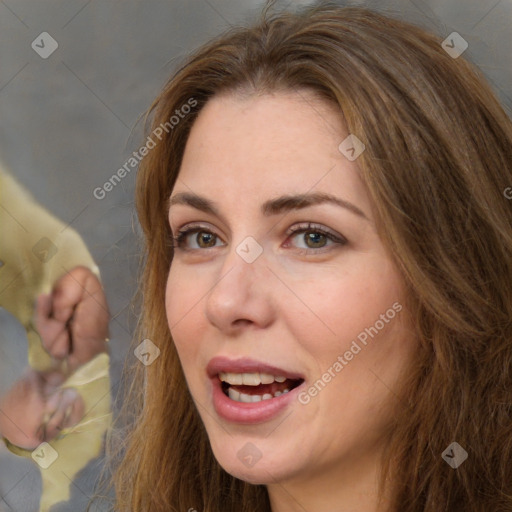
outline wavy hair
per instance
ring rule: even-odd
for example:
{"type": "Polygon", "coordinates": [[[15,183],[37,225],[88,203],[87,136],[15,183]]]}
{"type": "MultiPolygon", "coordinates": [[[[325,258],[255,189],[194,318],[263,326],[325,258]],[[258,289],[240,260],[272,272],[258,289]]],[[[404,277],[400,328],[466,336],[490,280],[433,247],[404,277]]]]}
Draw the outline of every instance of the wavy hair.
{"type": "Polygon", "coordinates": [[[190,395],[167,323],[164,300],[166,280],[173,257],[167,214],[168,200],[177,178],[188,135],[200,111],[211,98],[221,93],[252,94],[309,90],[341,110],[347,129],[365,142],[367,148],[357,160],[362,178],[375,210],[379,234],[403,277],[407,292],[407,306],[420,344],[390,403],[393,420],[387,433],[380,488],[392,496],[389,512],[455,512],[512,511],[512,204],[502,192],[512,184],[512,124],[481,72],[463,57],[452,59],[442,47],[440,38],[414,25],[362,7],[341,7],[332,2],[323,2],[289,11],[271,12],[269,3],[254,23],[230,29],[196,50],[172,76],[150,108],[146,119],[148,136],[163,125],[162,140],[143,158],[137,175],[136,207],[146,243],[140,289],[142,313],[133,347],[146,337],[160,347],[160,357],[147,368],[138,362],[125,374],[130,381],[124,403],[129,421],[109,439],[111,454],[117,454],[114,480],[117,512],[175,512],[193,509],[203,512],[270,512],[267,487],[243,482],[224,471],[213,456],[206,431],[190,395]],[[468,452],[468,459],[454,470],[440,456],[454,440],[468,452]],[[171,128],[170,118],[185,104],[196,105],[171,128]]]}

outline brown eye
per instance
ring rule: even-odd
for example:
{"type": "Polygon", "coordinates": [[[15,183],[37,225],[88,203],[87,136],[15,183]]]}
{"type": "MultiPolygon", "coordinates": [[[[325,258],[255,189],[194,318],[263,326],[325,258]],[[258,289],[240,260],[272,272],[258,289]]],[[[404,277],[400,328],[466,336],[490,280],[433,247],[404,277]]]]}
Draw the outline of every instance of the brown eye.
{"type": "Polygon", "coordinates": [[[198,226],[185,229],[179,231],[178,235],[173,237],[173,247],[187,250],[207,249],[215,247],[215,242],[218,236],[203,227],[198,226]],[[197,247],[193,246],[192,242],[186,240],[193,240],[197,247]],[[189,236],[195,234],[197,235],[193,238],[189,236]]]}
{"type": "Polygon", "coordinates": [[[211,233],[203,231],[198,231],[200,232],[197,232],[196,240],[199,246],[207,248],[215,246],[215,235],[211,233]],[[204,243],[206,245],[201,245],[204,243]]]}
{"type": "Polygon", "coordinates": [[[324,234],[317,231],[309,231],[304,233],[306,244],[309,248],[315,249],[316,248],[320,248],[325,246],[325,242],[327,242],[327,238],[324,234]]]}

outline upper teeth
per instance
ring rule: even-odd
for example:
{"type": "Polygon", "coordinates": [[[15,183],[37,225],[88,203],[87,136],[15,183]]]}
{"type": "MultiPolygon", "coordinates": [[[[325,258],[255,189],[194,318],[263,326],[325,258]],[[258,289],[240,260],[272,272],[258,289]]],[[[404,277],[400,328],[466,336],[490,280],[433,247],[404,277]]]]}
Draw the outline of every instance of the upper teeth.
{"type": "Polygon", "coordinates": [[[287,377],[281,376],[274,376],[270,374],[264,373],[230,373],[220,372],[219,375],[220,380],[228,383],[232,385],[249,385],[256,386],[262,384],[270,384],[275,381],[281,383],[285,381],[287,377]]]}

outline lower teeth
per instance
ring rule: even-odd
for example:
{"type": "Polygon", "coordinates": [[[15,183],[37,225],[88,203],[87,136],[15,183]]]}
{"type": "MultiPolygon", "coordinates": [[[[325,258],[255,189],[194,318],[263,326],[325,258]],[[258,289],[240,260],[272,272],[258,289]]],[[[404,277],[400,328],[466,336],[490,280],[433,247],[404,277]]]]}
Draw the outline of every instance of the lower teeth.
{"type": "Polygon", "coordinates": [[[289,389],[284,389],[282,392],[280,391],[275,392],[274,395],[268,393],[261,395],[251,395],[239,392],[231,387],[228,390],[228,394],[229,398],[235,401],[240,402],[246,403],[257,402],[264,400],[268,400],[281,395],[282,394],[289,392],[289,389]]]}

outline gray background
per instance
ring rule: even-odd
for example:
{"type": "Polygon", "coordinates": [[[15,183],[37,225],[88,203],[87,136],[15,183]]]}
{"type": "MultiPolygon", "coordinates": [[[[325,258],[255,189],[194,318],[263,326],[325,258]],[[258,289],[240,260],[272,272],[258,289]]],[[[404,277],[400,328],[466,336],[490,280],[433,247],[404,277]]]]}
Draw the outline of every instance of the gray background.
{"type": "MultiPolygon", "coordinates": [[[[191,50],[230,26],[249,19],[261,9],[262,1],[208,0],[173,1],[95,0],[44,1],[38,0],[0,0],[0,159],[37,200],[81,234],[100,268],[113,318],[111,323],[112,375],[113,392],[117,392],[121,365],[125,357],[135,357],[128,350],[135,319],[129,305],[134,291],[139,252],[133,206],[134,170],[102,200],[96,199],[92,193],[114,174],[143,143],[140,118],[174,69],[191,50]],[[48,32],[58,43],[58,48],[48,59],[42,59],[30,45],[43,32],[48,32]]],[[[487,76],[509,114],[512,110],[512,0],[434,0],[372,1],[339,2],[345,5],[366,5],[384,10],[436,32],[441,41],[454,30],[470,44],[464,56],[478,65],[487,76]]],[[[37,509],[40,490],[39,470],[32,463],[13,456],[0,457],[0,508],[26,512],[37,509]]],[[[93,462],[74,483],[71,502],[53,507],[55,512],[84,510],[101,460],[93,462]]],[[[282,6],[309,2],[280,2],[282,6]]],[[[0,361],[0,369],[8,361],[0,361]]]]}

